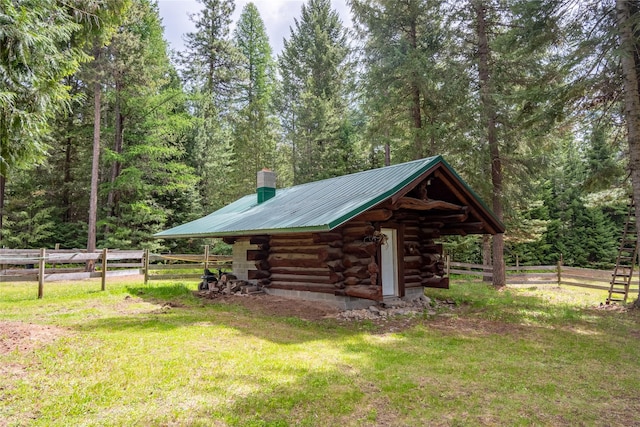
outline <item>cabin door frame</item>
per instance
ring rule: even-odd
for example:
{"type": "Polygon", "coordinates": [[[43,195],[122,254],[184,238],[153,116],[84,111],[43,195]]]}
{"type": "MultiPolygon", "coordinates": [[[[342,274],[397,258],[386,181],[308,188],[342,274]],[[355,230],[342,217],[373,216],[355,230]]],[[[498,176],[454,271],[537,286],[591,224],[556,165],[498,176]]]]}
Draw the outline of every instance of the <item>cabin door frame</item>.
{"type": "Polygon", "coordinates": [[[386,236],[386,242],[380,245],[380,275],[383,297],[404,297],[404,287],[403,236],[403,231],[402,227],[392,226],[385,226],[380,228],[380,232],[386,236]]]}

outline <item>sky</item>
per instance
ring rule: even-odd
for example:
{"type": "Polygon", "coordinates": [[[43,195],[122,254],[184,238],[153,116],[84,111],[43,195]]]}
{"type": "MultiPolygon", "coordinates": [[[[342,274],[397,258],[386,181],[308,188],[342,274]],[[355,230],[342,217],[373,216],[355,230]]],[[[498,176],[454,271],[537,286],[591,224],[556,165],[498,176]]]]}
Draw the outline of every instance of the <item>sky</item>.
{"type": "MultiPolygon", "coordinates": [[[[283,38],[288,38],[290,33],[289,28],[294,26],[294,18],[299,18],[303,0],[253,0],[265,24],[272,48],[275,56],[282,50],[283,38]]],[[[189,18],[189,14],[197,13],[201,9],[201,4],[194,0],[158,0],[159,9],[165,30],[165,37],[173,50],[180,51],[184,48],[183,34],[194,31],[195,27],[189,18]]],[[[332,8],[339,12],[344,26],[351,27],[349,8],[346,3],[347,0],[331,0],[332,8]]],[[[248,0],[235,0],[236,7],[233,16],[234,23],[236,22],[248,0]]]]}

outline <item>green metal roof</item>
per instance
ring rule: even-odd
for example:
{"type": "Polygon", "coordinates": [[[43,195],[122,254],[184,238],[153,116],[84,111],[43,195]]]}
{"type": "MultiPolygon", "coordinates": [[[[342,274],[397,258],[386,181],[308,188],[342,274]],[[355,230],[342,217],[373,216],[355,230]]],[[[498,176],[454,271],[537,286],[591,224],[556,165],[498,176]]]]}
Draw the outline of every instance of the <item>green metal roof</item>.
{"type": "MultiPolygon", "coordinates": [[[[263,234],[292,233],[311,231],[327,231],[335,228],[397,193],[424,173],[439,164],[449,169],[478,202],[482,204],[480,200],[447,163],[439,156],[419,160],[304,184],[277,190],[274,197],[258,205],[256,194],[246,196],[227,206],[204,217],[155,234],[156,238],[184,238],[237,236],[263,234]]],[[[482,205],[497,223],[499,223],[486,207],[482,205]]]]}

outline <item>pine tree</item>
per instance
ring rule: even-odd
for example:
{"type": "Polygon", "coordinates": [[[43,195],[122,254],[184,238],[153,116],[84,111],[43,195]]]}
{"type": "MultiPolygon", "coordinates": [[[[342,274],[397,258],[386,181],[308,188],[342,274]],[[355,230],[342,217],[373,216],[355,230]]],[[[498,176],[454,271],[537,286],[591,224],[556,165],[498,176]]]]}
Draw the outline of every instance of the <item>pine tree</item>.
{"type": "Polygon", "coordinates": [[[285,139],[291,150],[294,183],[308,182],[349,172],[354,155],[352,139],[346,138],[343,131],[348,125],[349,117],[346,93],[348,72],[350,68],[349,57],[350,49],[348,45],[346,32],[336,11],[332,10],[329,0],[310,0],[302,6],[300,20],[295,20],[294,28],[290,28],[290,38],[284,41],[284,49],[279,58],[280,74],[283,80],[279,96],[279,106],[285,139]]]}
{"type": "Polygon", "coordinates": [[[187,214],[193,212],[192,202],[200,200],[195,192],[197,180],[192,170],[181,161],[185,151],[179,139],[187,132],[191,122],[183,106],[184,98],[181,88],[168,59],[166,42],[162,39],[162,29],[157,6],[146,0],[135,0],[133,11],[125,19],[112,39],[108,49],[110,86],[106,93],[110,102],[107,116],[112,119],[113,149],[108,151],[105,160],[111,164],[111,175],[107,181],[108,194],[104,222],[105,228],[103,243],[106,247],[137,247],[156,248],[161,244],[150,236],[165,227],[178,207],[187,214]]]}
{"type": "Polygon", "coordinates": [[[606,124],[600,123],[594,123],[588,135],[588,145],[585,150],[587,165],[587,175],[583,184],[584,189],[589,192],[608,191],[617,187],[621,187],[624,176],[624,167],[617,158],[619,149],[613,136],[611,127],[606,124]]]}
{"type": "Polygon", "coordinates": [[[240,68],[242,72],[241,79],[238,83],[236,96],[237,110],[234,126],[234,154],[242,166],[235,170],[232,178],[238,185],[238,197],[255,191],[255,173],[265,167],[276,169],[275,157],[277,134],[277,120],[272,111],[272,99],[276,83],[275,64],[264,24],[255,5],[249,2],[243,10],[234,33],[234,41],[242,57],[240,68]]]}
{"type": "MultiPolygon", "coordinates": [[[[475,159],[471,163],[481,161],[477,168],[478,179],[471,179],[472,185],[488,174],[491,178],[489,193],[494,214],[503,221],[509,221],[508,213],[511,209],[507,201],[525,200],[531,177],[541,173],[536,170],[546,163],[540,161],[547,153],[557,135],[554,131],[559,114],[555,109],[550,108],[565,75],[557,69],[554,59],[554,49],[560,37],[557,22],[557,2],[552,1],[539,4],[525,1],[515,1],[504,4],[488,0],[470,0],[455,9],[466,22],[461,22],[459,27],[469,29],[468,37],[475,42],[462,52],[473,72],[469,109],[477,115],[466,125],[475,159]]],[[[505,281],[503,254],[504,250],[504,235],[493,236],[494,285],[502,286],[505,281]]]]}
{"type": "Polygon", "coordinates": [[[210,211],[233,201],[237,193],[232,177],[232,172],[236,166],[231,138],[233,133],[229,120],[235,109],[233,102],[239,76],[239,65],[241,58],[229,35],[231,19],[235,6],[232,0],[202,0],[203,10],[190,18],[195,23],[196,31],[185,35],[185,51],[180,56],[183,79],[192,96],[192,106],[196,119],[193,134],[193,141],[188,156],[201,179],[199,189],[205,211],[210,211]]]}
{"type": "Polygon", "coordinates": [[[69,100],[68,88],[63,83],[64,78],[74,73],[84,56],[69,44],[72,37],[80,28],[73,20],[71,15],[56,1],[23,1],[17,3],[11,0],[1,0],[0,5],[1,14],[0,25],[0,210],[0,241],[2,237],[6,179],[12,169],[41,160],[46,151],[45,139],[49,131],[49,123],[55,113],[66,107],[69,100]]]}
{"type": "Polygon", "coordinates": [[[412,0],[401,2],[390,0],[352,0],[350,4],[362,45],[361,58],[365,73],[362,83],[365,99],[364,108],[369,118],[367,135],[378,151],[382,143],[392,145],[393,157],[400,161],[423,158],[430,155],[445,154],[451,147],[454,127],[456,104],[460,104],[466,78],[463,70],[454,70],[455,65],[447,55],[451,53],[450,36],[445,30],[443,1],[412,0]]]}
{"type": "Polygon", "coordinates": [[[44,172],[46,166],[40,165],[30,170],[16,170],[12,176],[12,183],[7,193],[7,203],[5,227],[3,235],[3,244],[12,248],[32,248],[53,247],[52,240],[55,230],[55,224],[52,213],[54,208],[49,204],[50,194],[46,182],[38,182],[38,174],[44,172]]]}
{"type": "MultiPolygon", "coordinates": [[[[103,81],[101,141],[110,141],[111,148],[104,147],[100,162],[100,186],[97,243],[106,247],[135,248],[146,247],[154,249],[163,244],[178,245],[183,242],[162,242],[151,238],[156,231],[188,221],[200,214],[197,180],[192,169],[186,165],[186,146],[193,123],[178,76],[168,59],[157,7],[146,0],[136,0],[136,6],[119,27],[105,50],[103,68],[108,71],[103,81]],[[117,164],[118,175],[112,176],[113,164],[117,164]],[[118,128],[120,133],[120,145],[115,145],[118,128]],[[112,193],[112,204],[107,203],[112,193]]],[[[68,77],[64,82],[70,89],[72,114],[58,114],[52,124],[52,143],[44,164],[38,168],[17,176],[18,180],[10,187],[7,212],[11,217],[11,236],[23,233],[17,227],[24,222],[24,200],[31,200],[38,205],[38,214],[29,216],[32,225],[53,223],[45,237],[34,236],[40,243],[50,247],[60,242],[63,247],[80,247],[86,242],[93,132],[93,87],[90,83],[93,70],[88,65],[82,73],[68,77]]]]}

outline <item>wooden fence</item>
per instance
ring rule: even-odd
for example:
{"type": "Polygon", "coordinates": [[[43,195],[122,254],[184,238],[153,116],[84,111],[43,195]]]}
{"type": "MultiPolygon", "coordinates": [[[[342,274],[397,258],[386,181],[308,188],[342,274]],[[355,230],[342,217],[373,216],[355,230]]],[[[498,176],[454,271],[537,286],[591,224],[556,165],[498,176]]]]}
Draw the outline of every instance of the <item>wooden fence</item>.
{"type": "MultiPolygon", "coordinates": [[[[231,256],[210,254],[207,245],[203,254],[151,254],[147,251],[137,250],[111,250],[105,249],[94,252],[74,250],[30,250],[0,249],[0,282],[23,281],[38,281],[38,299],[43,297],[44,282],[81,280],[92,278],[101,278],[101,289],[105,290],[107,278],[137,275],[143,275],[145,284],[152,280],[172,280],[176,279],[199,280],[205,268],[227,271],[231,269],[231,256]]],[[[506,266],[506,284],[533,285],[565,285],[604,290],[608,290],[613,270],[598,270],[563,266],[559,264],[555,266],[506,266]]],[[[451,262],[447,257],[446,264],[447,275],[454,274],[473,277],[488,278],[492,277],[492,267],[467,263],[451,262]]],[[[638,293],[638,280],[633,280],[630,293],[638,293]]]]}
{"type": "Polygon", "coordinates": [[[204,254],[151,254],[147,251],[139,250],[103,250],[91,252],[77,250],[17,249],[0,249],[0,282],[38,281],[38,299],[43,297],[45,282],[82,280],[93,278],[101,278],[101,289],[105,291],[107,278],[143,275],[145,284],[150,280],[181,279],[198,279],[203,275],[203,268],[230,269],[232,257],[209,254],[209,248],[205,247],[204,254]]]}
{"type": "MultiPolygon", "coordinates": [[[[564,266],[559,263],[554,266],[506,266],[506,283],[516,285],[562,285],[604,290],[609,290],[613,270],[599,270],[564,266]]],[[[475,264],[452,262],[447,259],[446,264],[447,274],[456,274],[466,276],[492,278],[492,267],[475,264]]],[[[630,287],[630,294],[638,293],[638,279],[634,279],[630,287]]]]}

